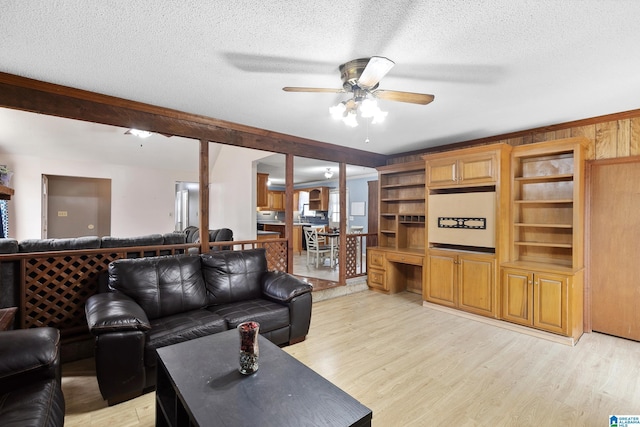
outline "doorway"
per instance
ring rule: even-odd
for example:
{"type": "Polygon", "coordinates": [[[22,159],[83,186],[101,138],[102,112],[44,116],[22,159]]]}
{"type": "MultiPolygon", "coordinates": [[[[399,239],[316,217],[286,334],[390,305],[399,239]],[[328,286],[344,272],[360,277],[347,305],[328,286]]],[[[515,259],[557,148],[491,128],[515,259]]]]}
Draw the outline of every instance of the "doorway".
{"type": "Polygon", "coordinates": [[[105,179],[49,175],[43,175],[43,210],[46,209],[46,213],[43,217],[42,238],[70,238],[86,236],[109,236],[111,223],[111,179],[105,179]]]}
{"type": "Polygon", "coordinates": [[[198,214],[199,210],[199,183],[191,182],[176,182],[175,191],[176,191],[175,202],[175,231],[182,231],[191,226],[199,227],[199,218],[198,214]]]}
{"type": "Polygon", "coordinates": [[[640,287],[637,283],[640,272],[640,264],[637,257],[640,252],[640,216],[640,190],[637,185],[640,180],[640,157],[604,160],[594,162],[589,165],[590,202],[589,207],[588,232],[590,236],[588,255],[589,276],[588,283],[590,288],[591,308],[591,330],[630,339],[640,341],[640,287]]]}

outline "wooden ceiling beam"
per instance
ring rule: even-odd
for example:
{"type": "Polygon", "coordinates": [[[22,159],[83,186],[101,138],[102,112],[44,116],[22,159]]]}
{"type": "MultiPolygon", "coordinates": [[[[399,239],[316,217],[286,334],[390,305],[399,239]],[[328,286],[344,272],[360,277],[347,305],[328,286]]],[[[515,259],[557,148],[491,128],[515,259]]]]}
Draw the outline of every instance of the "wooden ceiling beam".
{"type": "Polygon", "coordinates": [[[278,153],[336,162],[344,162],[349,164],[374,168],[386,164],[387,156],[367,151],[354,149],[243,125],[217,119],[87,91],[40,81],[5,73],[0,73],[0,106],[43,114],[127,128],[135,128],[165,134],[278,153]]]}

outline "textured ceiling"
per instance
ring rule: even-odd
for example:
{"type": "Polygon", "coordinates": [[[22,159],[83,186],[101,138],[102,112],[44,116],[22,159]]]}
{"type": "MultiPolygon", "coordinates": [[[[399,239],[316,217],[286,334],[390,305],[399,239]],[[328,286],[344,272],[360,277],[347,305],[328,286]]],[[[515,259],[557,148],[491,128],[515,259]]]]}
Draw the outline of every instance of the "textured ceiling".
{"type": "Polygon", "coordinates": [[[54,1],[4,0],[0,17],[0,71],[326,142],[384,154],[391,154],[601,115],[640,108],[640,57],[637,53],[640,36],[640,0],[495,0],[365,1],[331,2],[314,0],[282,1],[170,1],[166,0],[54,1]],[[328,108],[346,96],[327,93],[287,93],[280,90],[285,86],[341,87],[338,65],[352,59],[376,55],[388,57],[397,64],[380,83],[380,88],[435,94],[435,102],[425,106],[380,100],[380,107],[390,113],[383,124],[350,128],[330,118],[328,108]]]}

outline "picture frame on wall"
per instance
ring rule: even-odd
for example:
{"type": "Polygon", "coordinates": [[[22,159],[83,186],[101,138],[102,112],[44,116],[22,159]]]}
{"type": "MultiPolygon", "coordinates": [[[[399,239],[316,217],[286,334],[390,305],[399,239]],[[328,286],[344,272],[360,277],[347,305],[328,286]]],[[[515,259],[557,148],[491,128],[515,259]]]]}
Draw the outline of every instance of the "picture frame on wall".
{"type": "Polygon", "coordinates": [[[352,202],[351,205],[351,210],[350,215],[353,216],[365,216],[365,202],[352,202]]]}

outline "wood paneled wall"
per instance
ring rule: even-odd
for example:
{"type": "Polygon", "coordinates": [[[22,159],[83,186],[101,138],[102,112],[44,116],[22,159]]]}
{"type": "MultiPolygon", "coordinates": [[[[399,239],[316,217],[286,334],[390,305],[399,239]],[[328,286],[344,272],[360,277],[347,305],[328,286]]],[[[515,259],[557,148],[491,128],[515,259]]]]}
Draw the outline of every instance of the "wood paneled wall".
{"type": "Polygon", "coordinates": [[[407,153],[403,155],[390,158],[388,164],[402,163],[419,160],[422,154],[444,151],[470,146],[502,142],[514,146],[565,138],[583,136],[589,139],[590,143],[587,152],[586,159],[591,160],[633,156],[640,155],[640,109],[627,112],[619,113],[545,127],[503,135],[452,144],[418,152],[407,153]]]}

